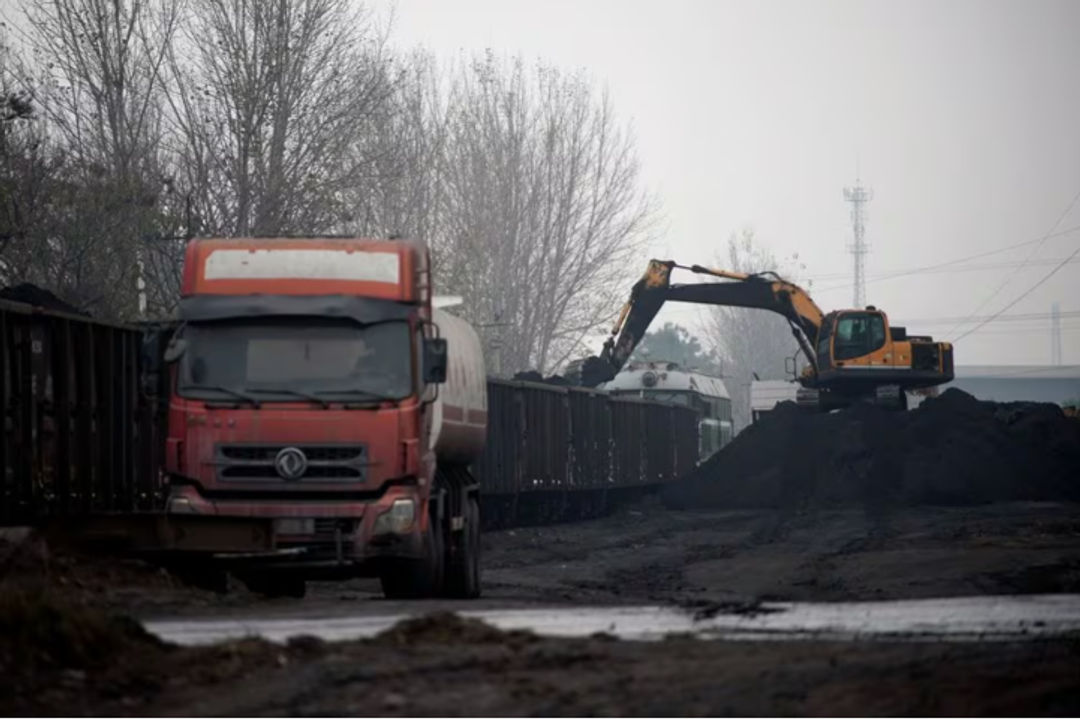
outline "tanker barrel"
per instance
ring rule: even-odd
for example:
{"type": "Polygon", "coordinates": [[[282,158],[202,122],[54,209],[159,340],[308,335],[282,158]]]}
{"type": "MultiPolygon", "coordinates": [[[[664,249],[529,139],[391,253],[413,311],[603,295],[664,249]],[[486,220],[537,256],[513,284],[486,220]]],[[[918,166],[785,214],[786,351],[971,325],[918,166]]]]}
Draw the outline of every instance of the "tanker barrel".
{"type": "Polygon", "coordinates": [[[478,458],[483,453],[487,432],[487,377],[481,341],[475,329],[466,321],[437,307],[433,312],[433,319],[447,345],[447,363],[446,382],[438,386],[438,397],[435,403],[432,436],[433,447],[440,462],[467,464],[478,458]]]}

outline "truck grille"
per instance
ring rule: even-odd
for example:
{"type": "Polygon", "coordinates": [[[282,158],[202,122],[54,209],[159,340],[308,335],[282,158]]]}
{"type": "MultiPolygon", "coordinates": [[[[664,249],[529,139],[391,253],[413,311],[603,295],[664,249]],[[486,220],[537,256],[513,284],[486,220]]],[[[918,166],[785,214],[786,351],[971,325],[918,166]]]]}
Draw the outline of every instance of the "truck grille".
{"type": "Polygon", "coordinates": [[[366,445],[247,444],[235,445],[218,445],[215,450],[215,463],[219,480],[225,481],[270,481],[287,482],[336,481],[361,482],[366,479],[366,469],[369,463],[366,445]],[[290,447],[300,450],[306,459],[306,467],[298,477],[285,477],[279,472],[277,457],[282,450],[290,447]]]}

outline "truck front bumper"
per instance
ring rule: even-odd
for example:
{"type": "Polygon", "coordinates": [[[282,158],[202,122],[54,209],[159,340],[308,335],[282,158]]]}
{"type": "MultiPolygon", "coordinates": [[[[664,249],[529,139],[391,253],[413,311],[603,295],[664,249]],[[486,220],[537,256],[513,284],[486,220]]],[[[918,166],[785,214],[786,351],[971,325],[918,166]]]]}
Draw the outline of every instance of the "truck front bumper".
{"type": "Polygon", "coordinates": [[[421,524],[427,509],[414,486],[393,485],[381,496],[370,501],[268,500],[255,497],[222,499],[205,497],[194,485],[179,485],[172,488],[168,505],[169,515],[196,515],[226,517],[254,517],[272,520],[271,551],[256,553],[241,551],[216,553],[215,560],[294,568],[335,569],[357,574],[374,573],[383,560],[422,557],[424,552],[421,524]]]}

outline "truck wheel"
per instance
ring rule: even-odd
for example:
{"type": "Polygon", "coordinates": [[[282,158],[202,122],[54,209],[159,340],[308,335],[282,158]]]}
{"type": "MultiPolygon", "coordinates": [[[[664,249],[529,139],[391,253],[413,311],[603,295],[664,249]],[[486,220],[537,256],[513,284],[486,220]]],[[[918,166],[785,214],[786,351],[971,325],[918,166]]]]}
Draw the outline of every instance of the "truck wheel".
{"type": "Polygon", "coordinates": [[[460,550],[454,556],[447,569],[446,586],[446,595],[450,597],[472,599],[479,597],[481,592],[480,583],[480,517],[479,502],[475,496],[469,496],[466,501],[464,509],[465,526],[462,531],[460,550]]]}
{"type": "Polygon", "coordinates": [[[424,539],[425,558],[419,559],[403,559],[391,561],[380,573],[380,581],[384,595],[387,599],[418,599],[436,596],[443,585],[445,564],[443,534],[433,517],[428,524],[428,529],[424,539]]]}
{"type": "Polygon", "coordinates": [[[210,569],[197,567],[186,564],[170,565],[168,571],[175,577],[185,584],[201,589],[223,595],[228,593],[228,574],[224,571],[217,569],[210,569]]]}
{"type": "Polygon", "coordinates": [[[301,599],[306,595],[306,582],[302,577],[269,573],[261,574],[245,575],[239,577],[250,591],[268,598],[279,598],[284,597],[301,599]]]}

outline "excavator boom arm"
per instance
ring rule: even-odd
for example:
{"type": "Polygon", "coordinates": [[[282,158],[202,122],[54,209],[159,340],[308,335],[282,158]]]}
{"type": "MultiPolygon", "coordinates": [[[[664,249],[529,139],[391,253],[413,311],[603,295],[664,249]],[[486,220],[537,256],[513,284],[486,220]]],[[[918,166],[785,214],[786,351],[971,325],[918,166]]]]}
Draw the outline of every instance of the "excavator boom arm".
{"type": "Polygon", "coordinates": [[[590,358],[582,365],[582,382],[591,387],[614,377],[630,357],[665,301],[673,301],[764,309],[780,314],[789,320],[801,348],[813,367],[817,368],[812,346],[825,315],[803,289],[775,275],[752,275],[710,269],[699,266],[684,267],[670,261],[652,260],[644,277],[636,283],[600,356],[590,358]],[[733,281],[677,285],[670,285],[670,270],[676,267],[733,281]]]}

